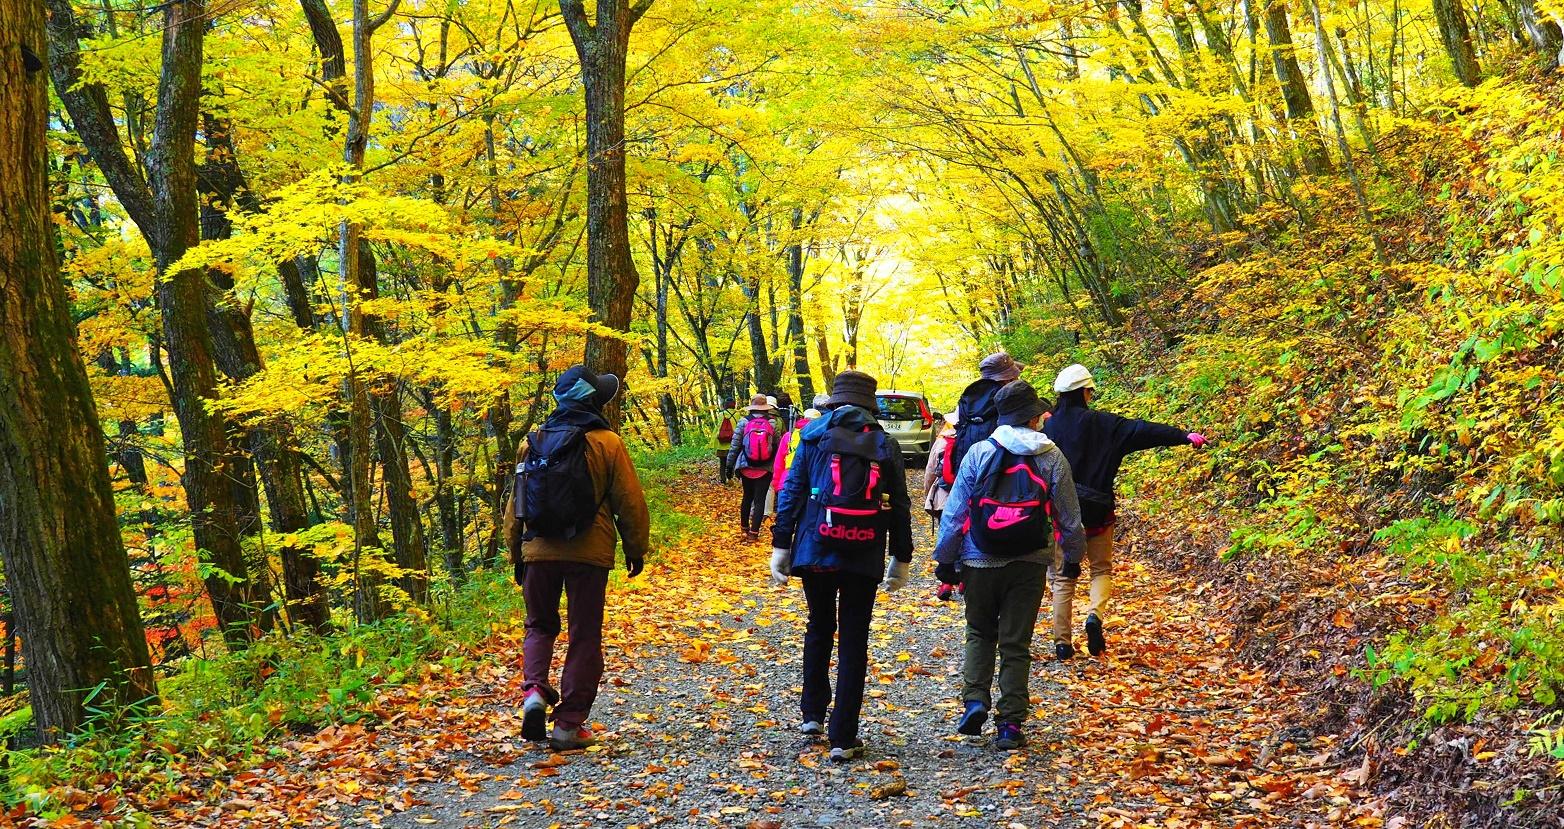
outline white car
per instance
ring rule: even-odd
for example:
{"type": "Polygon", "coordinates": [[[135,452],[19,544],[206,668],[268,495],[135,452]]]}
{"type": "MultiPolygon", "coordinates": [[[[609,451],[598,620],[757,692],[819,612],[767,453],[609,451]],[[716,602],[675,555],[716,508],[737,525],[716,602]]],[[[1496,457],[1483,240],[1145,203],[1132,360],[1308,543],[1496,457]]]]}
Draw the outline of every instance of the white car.
{"type": "Polygon", "coordinates": [[[877,409],[877,419],[887,434],[897,440],[905,458],[926,457],[937,434],[935,427],[936,417],[930,408],[923,394],[915,392],[892,391],[879,392],[876,397],[877,409]]]}

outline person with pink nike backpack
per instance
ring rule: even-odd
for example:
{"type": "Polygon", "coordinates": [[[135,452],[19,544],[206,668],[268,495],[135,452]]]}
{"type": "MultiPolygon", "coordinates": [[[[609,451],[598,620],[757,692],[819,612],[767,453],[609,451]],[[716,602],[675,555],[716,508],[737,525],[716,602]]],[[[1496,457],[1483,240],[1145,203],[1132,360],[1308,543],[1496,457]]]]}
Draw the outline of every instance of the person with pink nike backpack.
{"type": "Polygon", "coordinates": [[[1026,744],[1022,726],[1029,713],[1030,646],[1045,590],[1048,568],[1055,564],[1065,576],[1079,576],[1086,545],[1071,467],[1063,454],[1039,429],[1048,409],[1030,384],[1016,379],[994,395],[999,425],[991,437],[972,446],[961,461],[944,507],[934,555],[937,579],[944,585],[965,584],[966,635],[963,666],[963,709],[957,733],[978,737],[992,710],[997,726],[993,747],[1012,751],[1026,744]],[[991,698],[997,654],[999,699],[991,698]]]}

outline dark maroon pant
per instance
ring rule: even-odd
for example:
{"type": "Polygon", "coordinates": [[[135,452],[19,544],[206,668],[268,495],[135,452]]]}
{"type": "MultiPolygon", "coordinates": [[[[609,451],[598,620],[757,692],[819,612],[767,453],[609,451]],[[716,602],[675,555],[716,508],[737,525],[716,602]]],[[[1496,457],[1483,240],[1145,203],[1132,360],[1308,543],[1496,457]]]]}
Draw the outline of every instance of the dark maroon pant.
{"type": "Polygon", "coordinates": [[[526,607],[524,651],[524,683],[528,690],[536,689],[555,705],[553,715],[554,724],[563,730],[574,731],[586,722],[597,694],[604,668],[602,638],[608,569],[583,563],[546,561],[527,564],[523,590],[526,607]],[[569,643],[557,692],[548,682],[557,637],[561,631],[560,599],[562,591],[566,597],[569,643]]]}

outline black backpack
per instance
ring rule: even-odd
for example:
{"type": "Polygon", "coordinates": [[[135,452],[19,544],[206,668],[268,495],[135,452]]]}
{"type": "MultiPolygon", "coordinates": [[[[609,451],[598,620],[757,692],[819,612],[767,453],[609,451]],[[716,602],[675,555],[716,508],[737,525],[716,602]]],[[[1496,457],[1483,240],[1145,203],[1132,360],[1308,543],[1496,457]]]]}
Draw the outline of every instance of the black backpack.
{"type": "Polygon", "coordinates": [[[1004,384],[990,380],[980,380],[969,385],[960,398],[958,406],[959,419],[955,429],[956,433],[954,441],[949,450],[951,470],[959,470],[961,462],[972,447],[990,438],[998,425],[998,414],[995,399],[998,391],[1004,384]]]}
{"type": "Polygon", "coordinates": [[[883,554],[887,544],[889,525],[887,506],[883,496],[887,488],[881,469],[883,433],[871,427],[859,432],[845,427],[836,427],[828,430],[819,442],[819,452],[826,458],[822,468],[825,479],[810,482],[814,497],[820,505],[819,522],[813,529],[822,548],[846,556],[883,554]]]}
{"type": "Polygon", "coordinates": [[[1048,483],[1029,456],[1012,454],[996,441],[989,439],[997,450],[979,480],[982,485],[971,497],[969,533],[975,546],[984,554],[999,557],[1013,557],[1025,555],[1047,547],[1054,538],[1051,497],[1048,483]]]}
{"type": "Polygon", "coordinates": [[[545,425],[530,434],[527,439],[528,451],[523,461],[517,465],[513,493],[515,516],[523,527],[522,541],[538,538],[569,540],[591,528],[601,507],[586,461],[586,429],[569,424],[545,425]]]}

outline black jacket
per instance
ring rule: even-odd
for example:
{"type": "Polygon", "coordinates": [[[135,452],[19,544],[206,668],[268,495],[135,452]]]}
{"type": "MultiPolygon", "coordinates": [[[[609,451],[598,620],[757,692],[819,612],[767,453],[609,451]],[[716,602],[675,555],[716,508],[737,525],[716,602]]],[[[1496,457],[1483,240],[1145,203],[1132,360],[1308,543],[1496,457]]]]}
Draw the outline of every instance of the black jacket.
{"type": "Polygon", "coordinates": [[[1157,447],[1185,445],[1189,443],[1187,432],[1172,426],[1144,420],[1131,419],[1107,412],[1089,408],[1080,395],[1069,393],[1061,396],[1053,415],[1045,421],[1043,431],[1062,451],[1069,462],[1077,488],[1084,526],[1088,529],[1096,529],[1112,523],[1115,503],[1114,487],[1117,474],[1125,457],[1134,452],[1157,447]]]}

